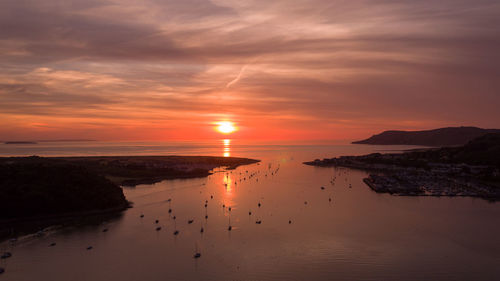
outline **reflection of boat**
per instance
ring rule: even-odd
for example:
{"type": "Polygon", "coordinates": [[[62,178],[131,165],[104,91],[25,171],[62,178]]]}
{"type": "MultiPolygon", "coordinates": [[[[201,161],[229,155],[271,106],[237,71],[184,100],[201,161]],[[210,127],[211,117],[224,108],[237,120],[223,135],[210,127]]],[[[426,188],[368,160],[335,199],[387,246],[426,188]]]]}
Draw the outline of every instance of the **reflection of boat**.
{"type": "Polygon", "coordinates": [[[196,248],[194,258],[197,259],[195,258],[200,258],[201,256],[201,254],[198,249],[198,245],[196,243],[195,246],[196,248]]]}

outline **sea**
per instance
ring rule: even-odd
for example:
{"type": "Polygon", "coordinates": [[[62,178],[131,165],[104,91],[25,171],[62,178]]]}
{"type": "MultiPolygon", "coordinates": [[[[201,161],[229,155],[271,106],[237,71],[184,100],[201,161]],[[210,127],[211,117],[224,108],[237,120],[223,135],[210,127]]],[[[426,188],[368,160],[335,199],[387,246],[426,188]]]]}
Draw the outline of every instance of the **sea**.
{"type": "Polygon", "coordinates": [[[0,266],[6,270],[0,277],[0,281],[26,281],[39,280],[64,281],[211,280],[496,280],[500,280],[500,204],[476,198],[440,197],[407,197],[376,193],[362,182],[368,172],[344,168],[306,166],[303,161],[349,155],[359,155],[371,153],[395,153],[419,147],[359,145],[345,143],[285,144],[244,142],[233,138],[201,142],[107,142],[91,141],[69,142],[41,142],[34,144],[0,144],[0,156],[191,155],[231,156],[258,159],[262,162],[230,170],[216,169],[212,175],[202,178],[163,181],[153,184],[123,187],[126,198],[133,203],[133,207],[111,218],[89,224],[48,228],[43,235],[28,234],[13,241],[0,242],[0,253],[11,252],[13,257],[0,260],[0,266]]]}

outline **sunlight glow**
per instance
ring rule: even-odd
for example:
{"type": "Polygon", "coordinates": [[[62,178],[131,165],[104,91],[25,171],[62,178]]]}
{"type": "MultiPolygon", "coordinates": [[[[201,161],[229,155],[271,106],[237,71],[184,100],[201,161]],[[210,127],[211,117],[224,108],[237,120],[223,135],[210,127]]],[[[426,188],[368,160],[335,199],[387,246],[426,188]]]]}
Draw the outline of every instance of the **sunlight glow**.
{"type": "Polygon", "coordinates": [[[218,126],[216,128],[217,131],[224,134],[229,134],[235,132],[237,129],[234,124],[233,122],[227,121],[223,121],[216,123],[218,126]]]}

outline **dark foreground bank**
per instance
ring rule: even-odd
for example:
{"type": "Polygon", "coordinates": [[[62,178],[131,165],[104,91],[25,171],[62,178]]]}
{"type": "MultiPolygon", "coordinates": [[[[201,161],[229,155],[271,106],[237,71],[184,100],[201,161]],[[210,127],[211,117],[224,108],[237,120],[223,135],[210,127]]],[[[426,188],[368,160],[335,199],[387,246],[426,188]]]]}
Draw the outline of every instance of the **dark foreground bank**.
{"type": "Polygon", "coordinates": [[[32,156],[34,157],[16,157],[0,158],[0,228],[1,232],[9,232],[13,224],[24,223],[33,224],[42,220],[53,222],[60,219],[65,221],[70,217],[86,217],[119,212],[130,206],[124,195],[120,185],[134,185],[144,183],[152,183],[167,179],[202,177],[209,175],[212,169],[219,167],[234,168],[240,165],[255,163],[259,160],[242,158],[191,156],[137,156],[129,157],[125,156],[109,157],[75,157],[49,158],[32,156]]]}

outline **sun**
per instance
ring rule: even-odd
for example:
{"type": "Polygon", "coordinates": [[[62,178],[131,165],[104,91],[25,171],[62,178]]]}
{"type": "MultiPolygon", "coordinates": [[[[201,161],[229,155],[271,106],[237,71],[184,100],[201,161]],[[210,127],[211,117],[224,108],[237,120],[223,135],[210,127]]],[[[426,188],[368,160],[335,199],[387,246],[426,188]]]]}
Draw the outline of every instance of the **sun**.
{"type": "Polygon", "coordinates": [[[216,128],[217,131],[223,134],[230,134],[236,131],[237,129],[233,122],[227,121],[223,121],[215,123],[218,125],[216,128]]]}

